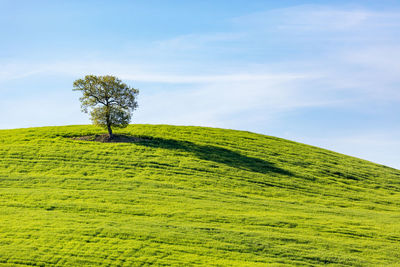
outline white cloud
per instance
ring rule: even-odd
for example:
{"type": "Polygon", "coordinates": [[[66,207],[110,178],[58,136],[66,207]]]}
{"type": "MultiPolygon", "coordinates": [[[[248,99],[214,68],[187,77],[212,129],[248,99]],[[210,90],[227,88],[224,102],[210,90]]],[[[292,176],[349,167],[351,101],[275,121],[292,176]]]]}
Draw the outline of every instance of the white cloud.
{"type": "Polygon", "coordinates": [[[387,45],[376,45],[374,46],[368,45],[365,47],[360,48],[354,51],[348,52],[343,55],[344,59],[345,60],[352,64],[355,64],[374,69],[385,73],[393,79],[398,79],[400,76],[400,45],[398,44],[393,46],[387,45]]]}
{"type": "Polygon", "coordinates": [[[188,50],[197,49],[204,46],[217,43],[234,41],[245,37],[245,33],[210,33],[208,34],[190,34],[182,35],[172,38],[164,40],[157,41],[152,43],[154,49],[163,51],[168,50],[168,51],[173,50],[188,50]]]}
{"type": "Polygon", "coordinates": [[[0,114],[8,114],[2,117],[0,125],[0,129],[5,129],[40,126],[49,126],[90,123],[86,115],[80,112],[80,104],[76,96],[70,93],[70,91],[56,91],[58,92],[48,93],[45,97],[41,95],[26,97],[21,96],[16,99],[8,99],[5,102],[3,98],[0,107],[0,114]]]}
{"type": "Polygon", "coordinates": [[[362,29],[367,25],[374,28],[379,28],[396,27],[400,26],[400,12],[380,12],[357,8],[359,9],[349,7],[345,8],[339,8],[322,5],[299,5],[290,7],[254,13],[234,18],[233,22],[239,26],[258,30],[271,30],[290,31],[294,33],[299,31],[304,32],[333,32],[337,31],[346,32],[362,29]]]}
{"type": "Polygon", "coordinates": [[[309,137],[301,138],[292,136],[288,137],[300,142],[306,143],[321,147],[345,154],[350,155],[395,168],[400,169],[399,155],[398,151],[400,151],[400,131],[393,132],[379,131],[374,130],[368,133],[356,133],[345,136],[332,136],[328,138],[309,137]]]}
{"type": "Polygon", "coordinates": [[[43,71],[40,66],[41,65],[37,65],[36,64],[34,68],[32,65],[25,62],[11,63],[7,63],[3,62],[0,66],[0,82],[10,80],[14,80],[26,78],[43,72],[43,71]]]}
{"type": "Polygon", "coordinates": [[[2,69],[0,66],[0,82],[10,80],[19,79],[42,74],[53,75],[64,75],[80,77],[84,74],[95,74],[99,75],[112,74],[124,79],[144,82],[165,83],[205,83],[222,82],[267,81],[305,79],[310,78],[311,74],[301,73],[273,73],[251,72],[244,70],[237,73],[221,74],[208,75],[168,72],[162,69],[158,66],[156,71],[154,66],[147,66],[113,62],[84,62],[77,61],[73,62],[54,62],[38,64],[28,64],[24,63],[19,66],[17,63],[9,64],[4,64],[2,69]],[[152,70],[145,72],[142,70],[147,68],[152,70]],[[14,67],[10,68],[11,64],[14,67]]]}

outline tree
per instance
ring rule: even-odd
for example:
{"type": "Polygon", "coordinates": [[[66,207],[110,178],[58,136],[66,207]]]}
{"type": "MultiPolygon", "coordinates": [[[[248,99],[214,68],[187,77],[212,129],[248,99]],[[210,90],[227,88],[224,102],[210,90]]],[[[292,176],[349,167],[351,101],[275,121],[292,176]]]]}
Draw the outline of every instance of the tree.
{"type": "Polygon", "coordinates": [[[137,101],[136,101],[139,90],[130,87],[114,76],[102,76],[88,75],[83,79],[79,79],[73,82],[74,91],[81,91],[83,95],[80,98],[82,111],[86,113],[90,112],[92,122],[107,129],[109,135],[109,139],[113,138],[112,128],[124,128],[130,123],[132,113],[138,106],[137,101]]]}

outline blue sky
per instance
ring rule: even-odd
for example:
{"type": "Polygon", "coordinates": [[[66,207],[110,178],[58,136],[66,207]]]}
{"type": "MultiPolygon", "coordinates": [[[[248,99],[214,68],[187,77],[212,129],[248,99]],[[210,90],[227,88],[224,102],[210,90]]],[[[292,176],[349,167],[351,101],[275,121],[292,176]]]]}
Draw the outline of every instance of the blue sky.
{"type": "Polygon", "coordinates": [[[87,115],[80,112],[79,95],[71,90],[73,81],[88,74],[115,75],[140,91],[139,108],[134,114],[132,123],[197,125],[245,130],[276,136],[322,147],[400,169],[400,1],[161,1],[0,1],[0,95],[0,129],[53,125],[85,124],[90,123],[87,115]]]}

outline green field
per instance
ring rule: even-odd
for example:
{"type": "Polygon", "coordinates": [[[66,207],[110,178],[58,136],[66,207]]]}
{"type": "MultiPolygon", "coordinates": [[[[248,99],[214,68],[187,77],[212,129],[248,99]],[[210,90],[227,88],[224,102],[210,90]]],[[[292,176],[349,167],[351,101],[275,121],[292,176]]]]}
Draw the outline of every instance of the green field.
{"type": "Polygon", "coordinates": [[[116,134],[136,137],[125,143],[109,143],[75,140],[70,137],[89,136],[102,133],[101,129],[91,126],[44,127],[0,131],[0,265],[71,266],[101,265],[120,266],[175,265],[180,266],[278,266],[297,265],[310,266],[321,265],[344,266],[400,266],[400,171],[370,162],[314,147],[274,137],[240,131],[199,127],[183,127],[163,125],[132,125],[116,134]]]}

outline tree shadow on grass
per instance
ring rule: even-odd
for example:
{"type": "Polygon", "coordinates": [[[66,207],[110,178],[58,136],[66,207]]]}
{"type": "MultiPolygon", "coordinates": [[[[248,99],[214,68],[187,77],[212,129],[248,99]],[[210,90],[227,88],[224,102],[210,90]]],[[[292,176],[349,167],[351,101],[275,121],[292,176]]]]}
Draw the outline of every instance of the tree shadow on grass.
{"type": "Polygon", "coordinates": [[[286,175],[291,175],[291,172],[288,171],[275,166],[273,163],[257,158],[246,156],[228,149],[216,146],[208,145],[201,145],[186,141],[182,141],[170,139],[156,138],[144,136],[136,137],[123,136],[125,140],[131,138],[133,143],[147,147],[177,150],[188,152],[193,154],[197,157],[204,160],[220,163],[243,170],[261,173],[263,174],[272,173],[276,173],[286,175]]]}

